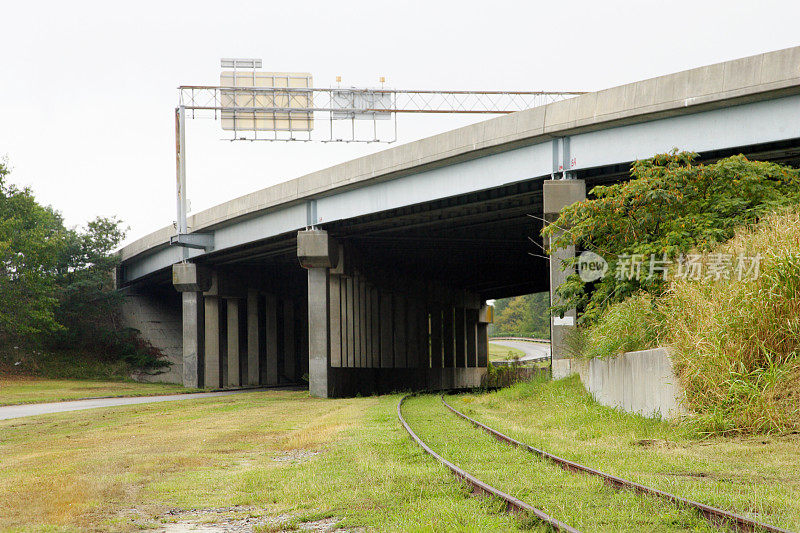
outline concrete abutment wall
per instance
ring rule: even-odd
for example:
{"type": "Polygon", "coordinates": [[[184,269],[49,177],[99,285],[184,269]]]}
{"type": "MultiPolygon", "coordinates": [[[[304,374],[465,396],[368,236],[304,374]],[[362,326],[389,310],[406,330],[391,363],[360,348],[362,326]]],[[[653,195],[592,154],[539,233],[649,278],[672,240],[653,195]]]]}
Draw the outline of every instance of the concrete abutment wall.
{"type": "Polygon", "coordinates": [[[184,363],[182,344],[181,296],[171,291],[155,291],[151,290],[138,292],[127,288],[123,291],[124,297],[122,307],[122,326],[138,330],[142,338],[161,351],[171,365],[165,372],[151,375],[142,373],[134,377],[142,381],[155,382],[181,383],[184,363]]]}

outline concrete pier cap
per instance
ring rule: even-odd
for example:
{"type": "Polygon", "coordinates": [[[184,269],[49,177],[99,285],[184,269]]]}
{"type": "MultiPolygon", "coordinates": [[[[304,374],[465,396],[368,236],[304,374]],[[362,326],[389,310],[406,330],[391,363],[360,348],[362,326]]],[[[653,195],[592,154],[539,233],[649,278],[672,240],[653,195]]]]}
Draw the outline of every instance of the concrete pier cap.
{"type": "Polygon", "coordinates": [[[493,323],[494,313],[494,307],[489,305],[484,304],[481,307],[478,314],[478,323],[483,324],[489,324],[493,323]]]}
{"type": "Polygon", "coordinates": [[[586,184],[584,180],[572,179],[561,179],[559,180],[545,180],[543,183],[543,212],[548,223],[553,222],[558,216],[562,208],[582,200],[586,199],[586,184]]]}
{"type": "Polygon", "coordinates": [[[212,272],[208,269],[193,263],[178,263],[173,265],[172,274],[173,284],[176,290],[180,292],[204,292],[210,289],[212,282],[212,272]]]}
{"type": "Polygon", "coordinates": [[[297,237],[297,253],[298,259],[302,267],[307,269],[312,268],[335,268],[339,260],[339,246],[335,239],[328,234],[325,230],[312,229],[298,232],[297,237]]]}

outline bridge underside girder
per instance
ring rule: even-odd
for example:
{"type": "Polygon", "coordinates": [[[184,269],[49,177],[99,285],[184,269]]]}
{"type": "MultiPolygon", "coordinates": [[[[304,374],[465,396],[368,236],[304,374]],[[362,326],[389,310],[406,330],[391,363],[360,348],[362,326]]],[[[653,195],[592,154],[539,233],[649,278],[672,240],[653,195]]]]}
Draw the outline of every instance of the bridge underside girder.
{"type": "MultiPolygon", "coordinates": [[[[324,373],[324,385],[314,392],[321,396],[339,396],[415,388],[444,388],[478,385],[485,367],[485,324],[478,320],[483,300],[550,290],[552,274],[539,232],[544,224],[543,177],[490,189],[320,225],[336,242],[344,265],[328,269],[324,277],[303,269],[298,261],[298,239],[295,231],[196,258],[193,264],[210,275],[210,286],[175,293],[169,272],[163,271],[142,279],[126,289],[133,296],[127,316],[176,363],[169,380],[182,373],[184,384],[209,388],[302,383],[324,373]],[[313,361],[314,310],[327,313],[315,323],[325,325],[324,370],[314,372],[313,361]],[[182,331],[182,342],[166,340],[182,331]],[[160,330],[147,324],[161,323],[160,330]]],[[[752,159],[773,160],[798,166],[800,142],[796,140],[700,154],[701,160],[710,161],[741,152],[752,159]]],[[[575,177],[585,180],[587,191],[595,185],[617,182],[628,177],[629,163],[578,172],[575,177]]]]}

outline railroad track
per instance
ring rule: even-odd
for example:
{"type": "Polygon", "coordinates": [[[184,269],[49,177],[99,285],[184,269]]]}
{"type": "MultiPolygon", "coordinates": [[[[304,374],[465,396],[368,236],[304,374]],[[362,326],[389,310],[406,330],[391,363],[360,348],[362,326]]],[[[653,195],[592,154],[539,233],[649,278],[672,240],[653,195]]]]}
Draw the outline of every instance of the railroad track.
{"type": "MultiPolygon", "coordinates": [[[[569,472],[585,474],[600,477],[605,483],[618,490],[630,490],[638,494],[644,494],[669,501],[681,507],[693,509],[711,523],[719,527],[729,527],[740,532],[749,532],[764,531],[778,533],[792,533],[787,530],[697,502],[596,470],[589,467],[557,456],[518,441],[470,417],[451,406],[442,395],[441,400],[447,409],[501,442],[519,448],[550,462],[569,472]]],[[[524,502],[482,481],[439,455],[424,442],[411,428],[402,415],[402,407],[405,400],[413,395],[405,395],[397,405],[398,418],[409,435],[429,454],[452,471],[454,475],[468,483],[474,492],[497,498],[506,502],[506,512],[532,515],[537,519],[557,531],[578,532],[575,528],[524,502]]]]}

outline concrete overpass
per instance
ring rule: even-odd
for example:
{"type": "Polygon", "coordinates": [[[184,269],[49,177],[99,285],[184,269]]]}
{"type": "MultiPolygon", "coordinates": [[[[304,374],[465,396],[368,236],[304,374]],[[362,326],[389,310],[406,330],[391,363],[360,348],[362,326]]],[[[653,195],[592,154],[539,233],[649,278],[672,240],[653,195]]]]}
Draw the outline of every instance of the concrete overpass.
{"type": "MultiPolygon", "coordinates": [[[[117,284],[128,294],[124,318],[176,364],[160,378],[211,388],[298,382],[308,372],[312,395],[333,396],[407,388],[472,386],[485,374],[487,313],[483,300],[546,290],[558,284],[564,273],[541,257],[539,230],[564,205],[583,198],[588,187],[627,178],[630,162],[678,147],[699,152],[706,161],[742,152],[753,159],[800,163],[800,51],[799,47],[712,65],[620,86],[489,120],[360,158],[246,195],[190,217],[189,227],[199,248],[188,249],[188,262],[182,263],[183,248],[169,245],[174,229],[168,226],[123,248],[117,284]]],[[[559,345],[574,313],[552,323],[555,368],[563,354],[559,345]]],[[[554,265],[573,251],[560,249],[554,256],[554,265]]]]}

